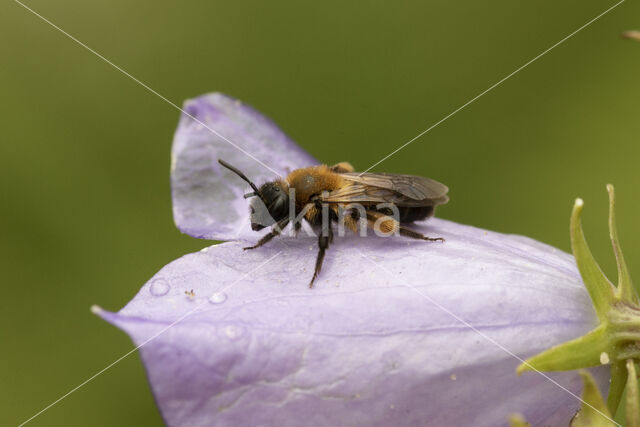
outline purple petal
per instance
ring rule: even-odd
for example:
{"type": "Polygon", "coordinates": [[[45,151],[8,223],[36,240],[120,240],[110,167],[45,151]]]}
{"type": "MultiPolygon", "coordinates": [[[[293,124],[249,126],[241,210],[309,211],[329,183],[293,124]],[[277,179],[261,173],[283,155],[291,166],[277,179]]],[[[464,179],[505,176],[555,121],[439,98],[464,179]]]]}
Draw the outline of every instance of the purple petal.
{"type": "MultiPolygon", "coordinates": [[[[514,374],[519,361],[507,352],[511,352],[523,359],[549,347],[584,334],[598,323],[572,256],[527,238],[500,234],[437,219],[415,227],[428,235],[446,237],[446,243],[412,241],[404,238],[361,237],[337,237],[327,253],[326,262],[313,290],[307,288],[316,257],[316,239],[285,237],[257,250],[243,252],[240,243],[228,242],[176,260],[153,277],[127,306],[117,313],[98,311],[103,318],[126,331],[138,345],[159,334],[140,349],[153,391],[165,421],[171,426],[303,425],[456,425],[491,426],[506,425],[509,413],[520,412],[534,425],[566,426],[580,404],[577,399],[537,373],[514,374]],[[184,294],[192,289],[196,296],[191,298],[184,294]]],[[[578,396],[581,389],[580,377],[574,372],[549,374],[558,383],[578,396]]],[[[608,382],[608,370],[599,368],[593,371],[602,387],[608,382]]]]}
{"type": "Polygon", "coordinates": [[[174,219],[177,226],[181,231],[194,237],[215,240],[229,240],[256,236],[249,225],[247,201],[242,196],[251,189],[244,181],[219,165],[217,160],[222,159],[241,170],[258,185],[298,168],[319,163],[315,159],[289,139],[275,124],[250,107],[234,99],[219,93],[211,93],[185,102],[184,110],[196,119],[183,114],[174,137],[172,152],[171,177],[174,219]]]}

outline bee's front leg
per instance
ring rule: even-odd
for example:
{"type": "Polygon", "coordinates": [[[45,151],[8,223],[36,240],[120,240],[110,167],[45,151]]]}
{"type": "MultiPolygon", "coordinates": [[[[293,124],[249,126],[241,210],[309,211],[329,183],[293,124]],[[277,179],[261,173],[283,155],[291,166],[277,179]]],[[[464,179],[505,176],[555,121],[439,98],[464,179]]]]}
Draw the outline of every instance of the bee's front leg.
{"type": "Polygon", "coordinates": [[[269,233],[265,235],[260,239],[256,245],[251,246],[242,248],[244,250],[248,250],[257,248],[267,243],[275,237],[279,235],[284,227],[288,224],[289,218],[287,217],[274,225],[273,229],[269,233]]]}

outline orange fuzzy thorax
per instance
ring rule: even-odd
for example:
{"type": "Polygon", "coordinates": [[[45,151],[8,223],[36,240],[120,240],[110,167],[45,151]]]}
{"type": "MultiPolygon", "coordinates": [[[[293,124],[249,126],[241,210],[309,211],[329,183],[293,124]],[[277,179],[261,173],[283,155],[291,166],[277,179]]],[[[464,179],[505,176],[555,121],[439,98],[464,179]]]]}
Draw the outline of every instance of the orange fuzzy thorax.
{"type": "Polygon", "coordinates": [[[319,165],[295,170],[288,175],[286,179],[288,186],[295,189],[296,205],[300,209],[309,202],[312,196],[319,195],[324,191],[330,192],[339,188],[345,184],[345,180],[340,175],[335,173],[326,165],[319,165]]]}

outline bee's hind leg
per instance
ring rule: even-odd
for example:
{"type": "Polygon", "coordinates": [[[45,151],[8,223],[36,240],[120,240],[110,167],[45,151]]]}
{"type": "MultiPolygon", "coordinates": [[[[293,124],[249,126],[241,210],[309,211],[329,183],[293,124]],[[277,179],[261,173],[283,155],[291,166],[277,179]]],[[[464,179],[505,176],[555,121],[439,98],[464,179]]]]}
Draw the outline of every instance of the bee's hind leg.
{"type": "Polygon", "coordinates": [[[243,250],[249,250],[257,248],[267,243],[275,237],[279,235],[284,228],[289,223],[289,218],[286,218],[275,224],[273,228],[269,233],[265,235],[259,240],[257,244],[248,247],[244,247],[243,250]]]}
{"type": "Polygon", "coordinates": [[[341,162],[337,164],[330,167],[333,172],[340,173],[349,173],[354,172],[354,168],[350,163],[346,162],[341,162]]]}
{"type": "Polygon", "coordinates": [[[386,233],[398,231],[401,236],[422,240],[431,241],[440,241],[444,242],[444,238],[439,237],[435,238],[427,237],[420,233],[405,227],[392,217],[376,211],[367,211],[367,218],[369,226],[375,230],[375,226],[379,227],[382,232],[386,233]]]}
{"type": "Polygon", "coordinates": [[[312,278],[309,284],[309,288],[312,288],[315,280],[319,274],[324,260],[325,252],[333,238],[333,231],[330,225],[326,225],[328,226],[323,226],[323,230],[319,237],[318,242],[319,251],[318,251],[314,273],[312,278]]]}
{"type": "Polygon", "coordinates": [[[400,235],[403,236],[411,238],[429,241],[439,241],[444,242],[445,239],[441,237],[433,238],[425,236],[422,234],[410,229],[400,225],[399,228],[400,235]]]}

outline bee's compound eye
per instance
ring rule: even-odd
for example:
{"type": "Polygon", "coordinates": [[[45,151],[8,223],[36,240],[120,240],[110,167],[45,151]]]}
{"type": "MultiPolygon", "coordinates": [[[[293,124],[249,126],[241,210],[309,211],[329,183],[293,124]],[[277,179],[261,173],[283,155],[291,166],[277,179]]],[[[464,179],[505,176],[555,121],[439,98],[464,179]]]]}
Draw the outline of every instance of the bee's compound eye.
{"type": "Polygon", "coordinates": [[[255,210],[253,206],[250,206],[250,214],[253,214],[251,215],[255,214],[255,210]]]}

